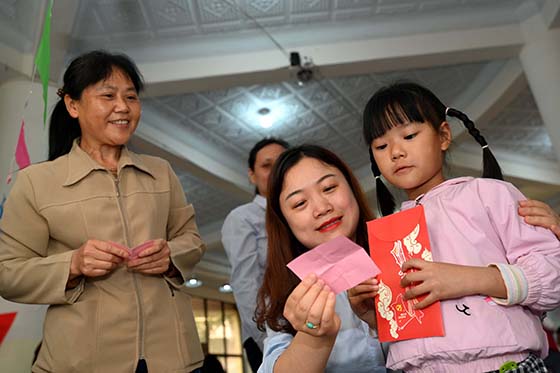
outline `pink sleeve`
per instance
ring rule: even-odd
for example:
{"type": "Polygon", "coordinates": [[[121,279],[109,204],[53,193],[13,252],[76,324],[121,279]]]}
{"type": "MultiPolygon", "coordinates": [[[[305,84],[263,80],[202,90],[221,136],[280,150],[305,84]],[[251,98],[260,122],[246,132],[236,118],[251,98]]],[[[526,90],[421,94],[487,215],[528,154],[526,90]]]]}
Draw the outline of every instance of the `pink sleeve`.
{"type": "Polygon", "coordinates": [[[479,188],[479,194],[487,210],[489,216],[502,241],[508,262],[521,270],[527,281],[527,296],[519,303],[538,313],[554,309],[560,306],[560,242],[552,232],[546,229],[529,225],[517,214],[518,201],[526,199],[521,192],[510,184],[486,179],[480,179],[479,188]]]}

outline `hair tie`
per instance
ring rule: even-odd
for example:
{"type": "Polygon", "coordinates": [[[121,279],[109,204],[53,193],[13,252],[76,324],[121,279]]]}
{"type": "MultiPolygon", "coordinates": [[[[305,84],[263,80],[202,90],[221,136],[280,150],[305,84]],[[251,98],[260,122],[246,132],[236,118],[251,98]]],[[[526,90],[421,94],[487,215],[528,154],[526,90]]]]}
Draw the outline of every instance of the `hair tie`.
{"type": "Polygon", "coordinates": [[[487,145],[485,145],[480,148],[484,149],[489,147],[489,145],[485,144],[487,145]]]}
{"type": "Polygon", "coordinates": [[[56,93],[60,98],[64,98],[65,93],[63,89],[64,88],[59,88],[56,93]]]}

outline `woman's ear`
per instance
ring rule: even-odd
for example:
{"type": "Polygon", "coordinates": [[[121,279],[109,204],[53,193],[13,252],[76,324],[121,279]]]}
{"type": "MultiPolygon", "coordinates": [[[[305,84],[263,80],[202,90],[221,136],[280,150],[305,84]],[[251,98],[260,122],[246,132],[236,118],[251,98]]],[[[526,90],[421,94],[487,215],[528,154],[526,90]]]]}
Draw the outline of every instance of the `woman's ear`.
{"type": "Polygon", "coordinates": [[[451,129],[449,124],[447,121],[443,121],[445,122],[442,122],[439,128],[439,133],[441,148],[442,151],[446,151],[450,147],[452,139],[451,129]]]}
{"type": "Polygon", "coordinates": [[[65,94],[64,98],[64,102],[67,110],[69,114],[72,118],[77,119],[79,116],[78,104],[77,100],[72,99],[68,94],[65,94]]]}

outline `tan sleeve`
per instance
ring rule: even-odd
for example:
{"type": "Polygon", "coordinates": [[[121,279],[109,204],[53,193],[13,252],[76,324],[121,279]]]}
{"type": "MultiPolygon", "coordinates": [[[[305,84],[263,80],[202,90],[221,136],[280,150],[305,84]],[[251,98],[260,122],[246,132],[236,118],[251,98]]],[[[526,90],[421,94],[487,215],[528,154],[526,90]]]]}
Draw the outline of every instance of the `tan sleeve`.
{"type": "Polygon", "coordinates": [[[83,290],[83,281],[76,287],[70,290],[66,290],[72,251],[65,252],[48,256],[47,250],[50,238],[48,223],[39,212],[32,183],[26,172],[20,172],[13,187],[4,207],[4,213],[0,221],[0,296],[15,302],[41,304],[66,304],[75,302],[83,290]]]}
{"type": "Polygon", "coordinates": [[[170,208],[167,225],[167,238],[171,252],[171,261],[181,274],[182,278],[182,282],[189,277],[194,267],[200,260],[206,248],[199,234],[195,219],[195,214],[193,206],[187,203],[185,195],[179,180],[169,165],[169,169],[170,185],[171,189],[170,198],[170,208]]]}

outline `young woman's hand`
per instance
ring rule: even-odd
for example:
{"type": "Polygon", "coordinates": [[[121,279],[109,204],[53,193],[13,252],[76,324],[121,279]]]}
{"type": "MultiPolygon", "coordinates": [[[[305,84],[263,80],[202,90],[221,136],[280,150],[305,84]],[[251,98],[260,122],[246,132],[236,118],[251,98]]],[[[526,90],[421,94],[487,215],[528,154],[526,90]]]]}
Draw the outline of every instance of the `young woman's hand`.
{"type": "Polygon", "coordinates": [[[519,204],[518,212],[520,216],[524,217],[525,222],[532,225],[539,226],[549,229],[560,239],[560,216],[548,205],[542,202],[534,200],[527,200],[525,201],[520,201],[519,204]]]}
{"type": "Polygon", "coordinates": [[[452,299],[478,294],[502,298],[506,298],[506,288],[498,268],[492,267],[484,267],[468,266],[437,262],[431,262],[416,258],[405,261],[402,267],[402,272],[410,271],[401,279],[401,286],[408,289],[405,292],[405,299],[412,299],[424,296],[426,297],[414,305],[414,309],[422,309],[439,300],[452,299]]]}
{"type": "Polygon", "coordinates": [[[302,332],[316,337],[325,336],[334,336],[338,333],[341,321],[339,317],[335,312],[336,296],[325,283],[314,274],[310,274],[297,286],[289,296],[285,305],[283,315],[298,332],[302,332]]]}
{"type": "Polygon", "coordinates": [[[127,263],[128,268],[132,271],[150,275],[162,274],[168,271],[171,263],[170,258],[170,250],[167,241],[162,239],[157,239],[152,241],[152,246],[147,248],[138,254],[138,257],[130,260],[127,263]]]}
{"type": "Polygon", "coordinates": [[[376,319],[374,298],[377,294],[379,290],[378,280],[371,278],[348,290],[348,298],[352,309],[357,316],[368,324],[371,329],[376,328],[376,319]]]}
{"type": "Polygon", "coordinates": [[[69,280],[72,280],[80,276],[93,277],[97,277],[105,275],[111,272],[121,264],[128,256],[127,250],[112,244],[108,242],[96,240],[89,240],[78,249],[73,251],[71,260],[69,280]]]}

